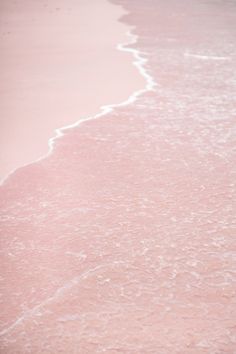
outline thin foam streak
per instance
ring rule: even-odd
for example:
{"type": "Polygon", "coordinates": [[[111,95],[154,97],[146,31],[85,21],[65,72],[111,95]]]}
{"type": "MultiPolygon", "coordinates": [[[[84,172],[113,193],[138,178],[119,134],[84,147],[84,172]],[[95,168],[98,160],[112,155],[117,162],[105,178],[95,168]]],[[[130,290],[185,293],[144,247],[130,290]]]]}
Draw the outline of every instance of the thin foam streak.
{"type": "MultiPolygon", "coordinates": [[[[58,300],[66,294],[70,290],[76,286],[79,286],[81,282],[87,279],[92,275],[100,271],[100,270],[117,266],[123,266],[121,265],[127,266],[127,262],[121,261],[115,261],[111,263],[102,264],[90,269],[75,277],[71,279],[65,283],[59,288],[49,297],[44,300],[40,303],[32,308],[26,311],[19,317],[10,325],[0,331],[0,337],[6,336],[19,325],[25,321],[35,316],[42,316],[44,311],[44,307],[48,305],[54,301],[58,300]]],[[[137,268],[131,265],[129,266],[135,269],[137,268]]]]}
{"type": "Polygon", "coordinates": [[[224,60],[228,61],[232,59],[230,57],[220,56],[205,55],[195,54],[190,53],[186,52],[184,55],[188,57],[191,57],[204,60],[224,60]]]}

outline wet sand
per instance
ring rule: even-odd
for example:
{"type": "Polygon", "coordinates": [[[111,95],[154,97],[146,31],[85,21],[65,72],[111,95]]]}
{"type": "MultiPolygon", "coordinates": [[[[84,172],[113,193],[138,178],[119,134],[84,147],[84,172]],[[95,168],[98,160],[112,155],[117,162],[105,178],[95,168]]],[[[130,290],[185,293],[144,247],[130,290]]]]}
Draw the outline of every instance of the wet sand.
{"type": "Polygon", "coordinates": [[[146,1],[114,0],[115,4],[122,4],[129,13],[122,21],[135,27],[134,33],[140,37],[134,47],[145,53],[148,59],[145,67],[158,84],[155,90],[142,94],[136,102],[116,109],[104,117],[84,123],[77,128],[67,131],[64,137],[56,141],[53,154],[40,162],[19,170],[11,176],[1,189],[1,236],[2,267],[1,349],[3,353],[74,353],[198,354],[235,353],[235,167],[234,151],[236,59],[235,36],[236,11],[234,2],[187,0],[146,1]]]}
{"type": "Polygon", "coordinates": [[[88,1],[84,0],[54,1],[1,1],[0,8],[0,21],[1,25],[0,34],[0,49],[1,53],[0,66],[0,109],[1,113],[0,130],[1,151],[0,156],[0,180],[4,178],[8,173],[45,155],[48,151],[48,140],[55,135],[55,129],[74,123],[79,120],[94,115],[99,112],[102,105],[124,101],[134,90],[142,88],[146,83],[132,64],[132,54],[116,50],[117,43],[125,43],[131,40],[126,33],[129,27],[117,21],[126,12],[119,6],[115,6],[104,0],[88,1]]]}

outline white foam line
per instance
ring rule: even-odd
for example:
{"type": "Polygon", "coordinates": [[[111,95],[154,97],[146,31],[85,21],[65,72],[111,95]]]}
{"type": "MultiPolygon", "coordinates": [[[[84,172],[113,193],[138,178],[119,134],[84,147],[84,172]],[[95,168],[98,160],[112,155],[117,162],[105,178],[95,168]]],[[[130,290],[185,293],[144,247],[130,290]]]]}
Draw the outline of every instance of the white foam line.
{"type": "Polygon", "coordinates": [[[227,61],[232,59],[230,57],[220,56],[203,55],[197,54],[193,54],[186,52],[184,55],[188,57],[191,57],[204,60],[225,60],[227,61]]]}
{"type": "MultiPolygon", "coordinates": [[[[113,261],[115,262],[99,265],[84,272],[80,275],[75,277],[68,281],[59,288],[49,297],[42,301],[42,302],[31,309],[27,310],[10,325],[0,331],[0,337],[5,336],[15,328],[26,320],[35,316],[40,316],[42,315],[40,311],[46,306],[52,302],[57,300],[64,296],[67,292],[76,286],[80,285],[82,281],[87,279],[90,276],[95,274],[101,270],[104,269],[117,266],[123,266],[121,265],[127,266],[127,262],[123,261],[113,261]]],[[[129,266],[135,269],[137,268],[129,264],[129,266]]]]}
{"type": "Polygon", "coordinates": [[[48,142],[49,150],[46,155],[44,155],[37,159],[18,167],[12,171],[0,182],[0,186],[4,184],[4,183],[14,172],[20,168],[25,167],[32,164],[40,161],[48,157],[53,152],[53,148],[55,140],[56,140],[64,135],[66,130],[77,127],[81,124],[88,121],[97,119],[101,117],[106,115],[111,112],[116,108],[128,105],[135,102],[139,96],[146,92],[150,91],[154,91],[157,84],[152,76],[146,71],[145,65],[149,59],[143,57],[139,50],[128,47],[128,46],[137,42],[138,36],[131,33],[132,32],[128,30],[127,35],[132,39],[127,43],[117,45],[117,49],[121,51],[129,52],[133,54],[134,59],[132,63],[136,66],[140,74],[144,77],[146,81],[146,85],[143,89],[135,91],[129,96],[127,100],[117,104],[104,105],[100,107],[100,112],[94,116],[90,116],[86,118],[82,118],[72,124],[64,126],[55,130],[56,135],[54,137],[50,138],[48,142]]]}
{"type": "Polygon", "coordinates": [[[54,294],[43,301],[39,304],[25,312],[13,322],[10,326],[5,328],[0,332],[0,336],[2,336],[6,335],[25,320],[26,320],[30,318],[35,315],[39,314],[40,316],[40,310],[45,306],[56,300],[58,298],[63,295],[65,291],[69,290],[73,287],[79,284],[81,280],[85,279],[91,274],[92,274],[97,271],[108,266],[107,264],[105,265],[98,266],[83,273],[79,276],[74,278],[66,283],[55,291],[54,294]]]}

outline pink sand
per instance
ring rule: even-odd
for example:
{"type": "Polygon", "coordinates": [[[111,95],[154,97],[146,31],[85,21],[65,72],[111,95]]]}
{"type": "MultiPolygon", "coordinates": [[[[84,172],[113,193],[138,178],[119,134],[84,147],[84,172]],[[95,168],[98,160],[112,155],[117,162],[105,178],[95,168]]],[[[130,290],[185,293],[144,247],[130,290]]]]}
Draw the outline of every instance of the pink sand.
{"type": "Polygon", "coordinates": [[[0,136],[1,145],[0,154],[0,180],[13,170],[37,159],[46,154],[48,150],[48,140],[55,135],[55,129],[74,123],[78,120],[94,115],[99,112],[101,106],[108,103],[118,103],[125,100],[133,91],[144,86],[145,82],[132,63],[132,57],[130,53],[117,51],[116,47],[118,43],[125,43],[131,40],[126,33],[129,28],[117,20],[126,12],[121,7],[112,5],[107,0],[99,0],[91,1],[81,0],[37,1],[27,0],[21,1],[5,0],[0,3],[1,40],[0,45],[1,58],[0,63],[0,101],[1,123],[0,136]]]}
{"type": "Polygon", "coordinates": [[[112,2],[123,5],[130,14],[124,18],[125,23],[134,26],[139,39],[135,47],[146,54],[149,61],[145,66],[158,83],[156,91],[144,94],[134,103],[118,109],[102,118],[84,123],[76,129],[71,129],[63,138],[58,140],[53,154],[40,162],[19,170],[11,176],[1,189],[2,267],[1,349],[3,353],[53,353],[198,354],[235,354],[235,172],[234,137],[232,133],[235,126],[235,76],[236,70],[235,29],[236,17],[235,4],[231,2],[189,0],[143,1],[117,0],[112,2]]]}

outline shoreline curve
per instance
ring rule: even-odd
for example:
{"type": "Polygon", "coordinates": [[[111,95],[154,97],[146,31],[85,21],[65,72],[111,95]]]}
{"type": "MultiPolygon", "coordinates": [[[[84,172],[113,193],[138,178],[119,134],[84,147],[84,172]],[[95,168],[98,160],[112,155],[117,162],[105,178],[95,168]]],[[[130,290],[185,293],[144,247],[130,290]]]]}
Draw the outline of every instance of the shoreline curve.
{"type": "Polygon", "coordinates": [[[145,79],[146,83],[145,87],[141,89],[135,91],[125,100],[119,103],[113,103],[100,106],[100,110],[97,114],[89,116],[86,118],[81,118],[74,123],[54,129],[55,135],[51,137],[48,141],[48,152],[37,159],[30,162],[22,165],[14,169],[7,174],[6,177],[0,180],[0,187],[4,185],[13,174],[19,169],[24,168],[33,164],[41,161],[49,156],[53,153],[54,142],[59,138],[61,138],[66,130],[78,127],[80,125],[85,122],[97,119],[106,115],[111,112],[116,108],[128,105],[136,101],[138,97],[146,92],[151,91],[155,91],[154,87],[158,85],[157,84],[153,77],[146,71],[145,65],[148,61],[148,59],[142,56],[142,54],[138,49],[130,48],[129,45],[137,43],[138,35],[134,35],[131,30],[127,31],[126,35],[132,39],[126,43],[118,43],[116,47],[117,50],[131,53],[133,56],[132,64],[136,67],[140,75],[145,79]]]}

